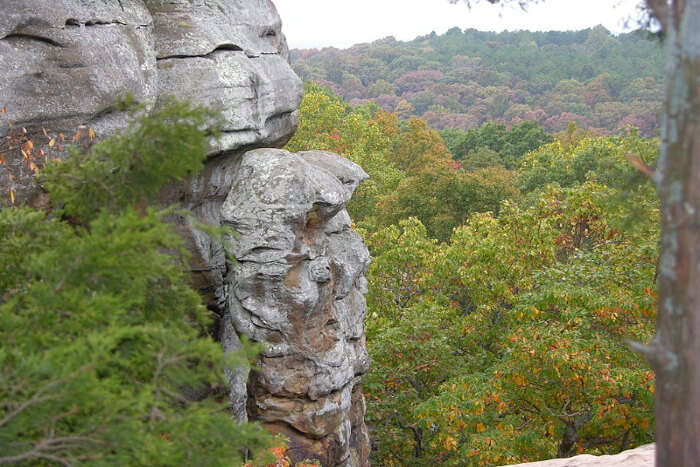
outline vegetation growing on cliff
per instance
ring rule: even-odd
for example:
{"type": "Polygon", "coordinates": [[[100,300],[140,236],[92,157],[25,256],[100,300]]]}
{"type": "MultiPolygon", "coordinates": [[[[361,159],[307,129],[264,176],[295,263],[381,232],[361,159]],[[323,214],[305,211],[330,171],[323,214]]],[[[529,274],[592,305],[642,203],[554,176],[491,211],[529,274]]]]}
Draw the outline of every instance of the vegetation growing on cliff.
{"type": "MultiPolygon", "coordinates": [[[[225,365],[247,365],[251,348],[246,346],[240,354],[225,357],[219,344],[209,337],[210,317],[198,293],[189,286],[187,255],[179,235],[164,220],[174,209],[149,207],[147,201],[164,183],[199,169],[206,151],[206,135],[200,129],[211,117],[207,111],[171,100],[150,117],[140,119],[123,134],[90,146],[85,153],[75,150],[67,161],[50,163],[39,172],[51,198],[52,210],[37,210],[26,207],[0,209],[0,457],[0,464],[47,465],[241,465],[246,450],[255,453],[270,446],[270,437],[258,425],[237,423],[230,416],[222,379],[225,365]]],[[[35,151],[25,142],[21,150],[35,151]]]]}

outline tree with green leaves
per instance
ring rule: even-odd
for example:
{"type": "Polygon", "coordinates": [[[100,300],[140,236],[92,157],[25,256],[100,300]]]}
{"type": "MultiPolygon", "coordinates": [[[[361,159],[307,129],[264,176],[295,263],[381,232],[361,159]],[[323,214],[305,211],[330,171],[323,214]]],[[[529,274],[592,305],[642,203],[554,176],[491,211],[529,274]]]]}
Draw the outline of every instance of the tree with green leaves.
{"type": "Polygon", "coordinates": [[[526,121],[507,128],[505,124],[489,122],[467,131],[455,130],[444,130],[440,133],[449,140],[451,145],[449,148],[454,158],[467,164],[471,163],[470,159],[481,156],[484,149],[493,151],[498,155],[500,164],[507,168],[512,170],[518,167],[522,159],[527,153],[536,149],[546,143],[552,142],[553,138],[535,121],[526,121]]]}
{"type": "MultiPolygon", "coordinates": [[[[425,226],[414,218],[366,236],[374,259],[368,274],[368,342],[374,365],[367,380],[368,416],[377,433],[377,465],[491,465],[538,460],[581,453],[612,453],[653,440],[653,400],[656,387],[650,368],[625,346],[628,339],[647,341],[653,333],[656,300],[655,277],[658,239],[658,206],[651,186],[642,179],[624,180],[634,174],[623,154],[636,147],[650,163],[655,143],[631,136],[585,139],[567,149],[544,147],[564,167],[575,166],[577,158],[598,160],[580,181],[575,177],[564,187],[545,179],[523,199],[512,198],[501,203],[498,213],[472,213],[444,244],[432,242],[425,226]]],[[[517,175],[530,179],[540,166],[533,164],[522,167],[517,175]]]]}
{"type": "Polygon", "coordinates": [[[330,90],[312,83],[307,83],[304,97],[299,109],[300,117],[299,128],[285,148],[293,152],[308,150],[329,150],[343,155],[361,166],[371,177],[359,187],[348,206],[349,211],[355,222],[374,226],[376,213],[376,204],[381,197],[393,191],[405,174],[395,166],[389,158],[395,138],[399,131],[398,120],[393,114],[386,112],[371,104],[353,108],[343,103],[341,99],[330,90]]]}
{"type": "Polygon", "coordinates": [[[700,462],[700,444],[696,441],[700,436],[700,315],[700,263],[696,260],[700,251],[700,235],[696,226],[700,223],[700,142],[700,126],[700,30],[697,26],[697,19],[700,15],[700,0],[645,0],[644,4],[652,20],[657,23],[664,38],[666,51],[665,80],[666,86],[661,128],[662,142],[656,170],[650,168],[639,159],[635,159],[640,170],[650,175],[656,184],[661,202],[661,219],[662,227],[659,275],[659,310],[656,335],[649,345],[633,344],[635,348],[647,358],[655,370],[659,390],[656,394],[656,418],[657,466],[693,466],[700,462]]]}
{"type": "Polygon", "coordinates": [[[253,349],[248,344],[240,354],[227,356],[209,334],[212,318],[189,283],[187,256],[183,241],[165,219],[175,208],[149,207],[149,202],[164,184],[200,170],[207,148],[207,136],[203,130],[215,117],[206,110],[170,100],[146,116],[138,117],[124,133],[100,141],[83,152],[73,149],[67,161],[50,163],[40,170],[39,179],[48,192],[52,208],[44,211],[23,207],[0,209],[0,446],[0,464],[43,465],[241,465],[247,453],[256,453],[272,444],[269,436],[257,424],[240,424],[231,418],[223,378],[225,366],[247,365],[253,349]]]}

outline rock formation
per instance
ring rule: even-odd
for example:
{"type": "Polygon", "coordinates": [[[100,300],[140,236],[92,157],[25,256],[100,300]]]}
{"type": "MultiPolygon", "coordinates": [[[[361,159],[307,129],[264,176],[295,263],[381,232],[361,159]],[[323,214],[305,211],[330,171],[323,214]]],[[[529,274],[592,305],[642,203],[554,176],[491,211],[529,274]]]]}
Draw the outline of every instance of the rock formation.
{"type": "MultiPolygon", "coordinates": [[[[0,100],[7,109],[11,120],[40,135],[40,127],[70,135],[79,125],[86,125],[105,135],[125,126],[127,115],[115,107],[115,101],[128,95],[138,102],[152,107],[160,97],[171,95],[220,110],[224,117],[223,136],[212,148],[212,154],[237,151],[247,148],[284,145],[296,127],[298,106],[302,92],[299,80],[288,64],[286,41],[281,31],[281,21],[272,3],[268,0],[76,0],[3,0],[0,21],[0,100]]],[[[30,174],[17,163],[14,167],[18,202],[29,200],[37,191],[30,174]]]]}
{"type": "Polygon", "coordinates": [[[514,465],[510,467],[654,467],[655,444],[648,444],[613,455],[596,456],[590,455],[580,455],[569,458],[561,459],[555,459],[537,462],[514,465]]]}
{"type": "Polygon", "coordinates": [[[367,176],[361,168],[337,155],[321,152],[289,153],[281,150],[259,149],[244,154],[221,212],[223,223],[239,234],[228,237],[225,248],[236,260],[225,279],[230,321],[225,321],[223,344],[236,347],[236,334],[244,334],[256,341],[269,343],[259,362],[259,368],[248,385],[249,411],[256,419],[264,421],[293,440],[289,450],[294,458],[317,458],[325,465],[361,465],[368,454],[369,439],[362,419],[364,410],[362,396],[356,383],[368,369],[369,361],[365,346],[363,319],[365,308],[364,295],[366,284],[363,275],[369,263],[369,254],[361,239],[352,231],[345,205],[355,189],[367,176]]]}
{"type": "MultiPolygon", "coordinates": [[[[127,95],[150,109],[168,94],[220,110],[224,116],[223,136],[213,143],[204,170],[187,182],[170,186],[163,194],[164,201],[182,203],[201,222],[230,229],[223,243],[182,223],[182,230],[195,254],[195,275],[211,306],[222,316],[221,339],[226,350],[235,350],[242,335],[265,344],[256,372],[249,376],[233,370],[228,374],[234,415],[244,421],[248,416],[289,437],[292,459],[317,458],[326,466],[368,464],[369,441],[364,423],[364,399],[358,382],[369,366],[364,337],[364,275],[370,256],[359,238],[349,229],[350,221],[345,206],[357,185],[367,176],[362,169],[337,155],[316,151],[294,154],[274,148],[283,146],[295,130],[302,87],[287,61],[287,49],[278,14],[269,0],[3,0],[0,27],[0,107],[7,107],[9,120],[39,136],[44,128],[53,133],[68,133],[85,124],[104,136],[126,127],[129,118],[114,103],[127,95]]],[[[17,203],[31,203],[42,191],[19,158],[0,168],[0,190],[14,189],[17,203]]],[[[8,130],[0,126],[0,137],[8,130]]]]}

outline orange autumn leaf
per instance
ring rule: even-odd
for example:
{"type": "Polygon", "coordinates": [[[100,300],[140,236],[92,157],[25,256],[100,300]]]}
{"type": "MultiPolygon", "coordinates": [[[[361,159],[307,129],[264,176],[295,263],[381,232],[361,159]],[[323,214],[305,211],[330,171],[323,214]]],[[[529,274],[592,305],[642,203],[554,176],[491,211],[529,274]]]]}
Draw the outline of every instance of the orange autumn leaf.
{"type": "Polygon", "coordinates": [[[283,447],[276,447],[271,449],[271,451],[275,456],[278,460],[279,460],[283,459],[286,451],[287,450],[283,447]]]}
{"type": "Polygon", "coordinates": [[[639,157],[628,153],[625,157],[626,157],[630,164],[638,170],[645,175],[651,177],[654,173],[656,170],[649,166],[639,157]]]}
{"type": "Polygon", "coordinates": [[[455,438],[451,436],[448,436],[445,440],[443,444],[446,450],[450,451],[451,450],[455,450],[457,446],[457,442],[455,438]]]}

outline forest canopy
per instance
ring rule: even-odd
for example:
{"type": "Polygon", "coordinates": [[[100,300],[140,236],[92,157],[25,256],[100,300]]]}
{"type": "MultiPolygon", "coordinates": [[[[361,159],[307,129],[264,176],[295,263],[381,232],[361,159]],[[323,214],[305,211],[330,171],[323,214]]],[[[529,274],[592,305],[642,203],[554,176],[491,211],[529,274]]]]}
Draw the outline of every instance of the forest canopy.
{"type": "Polygon", "coordinates": [[[364,385],[368,403],[367,420],[374,438],[374,465],[498,465],[570,456],[579,453],[608,454],[653,441],[655,376],[646,363],[626,347],[629,339],[646,343],[653,335],[656,312],[656,272],[659,208],[653,185],[626,160],[633,153],[645,164],[654,165],[659,142],[632,131],[614,136],[597,136],[570,123],[564,131],[550,136],[534,121],[511,126],[490,122],[471,130],[435,131],[422,119],[404,120],[372,103],[352,107],[328,89],[309,83],[300,110],[300,128],[287,147],[295,151],[313,147],[337,151],[363,166],[371,177],[349,205],[357,229],[364,237],[374,258],[369,271],[367,341],[373,365],[364,385]]]}
{"type": "Polygon", "coordinates": [[[563,131],[571,120],[583,128],[595,129],[600,133],[612,133],[628,126],[637,127],[644,136],[657,133],[663,85],[663,52],[661,44],[646,31],[614,35],[601,26],[586,30],[537,32],[525,31],[494,33],[454,28],[441,35],[433,33],[407,42],[398,41],[391,37],[341,50],[335,48],[291,50],[294,70],[304,79],[316,81],[331,88],[347,102],[356,105],[371,101],[403,118],[421,117],[435,129],[456,128],[466,130],[487,122],[501,122],[510,125],[526,121],[536,121],[549,131],[563,131]]]}

